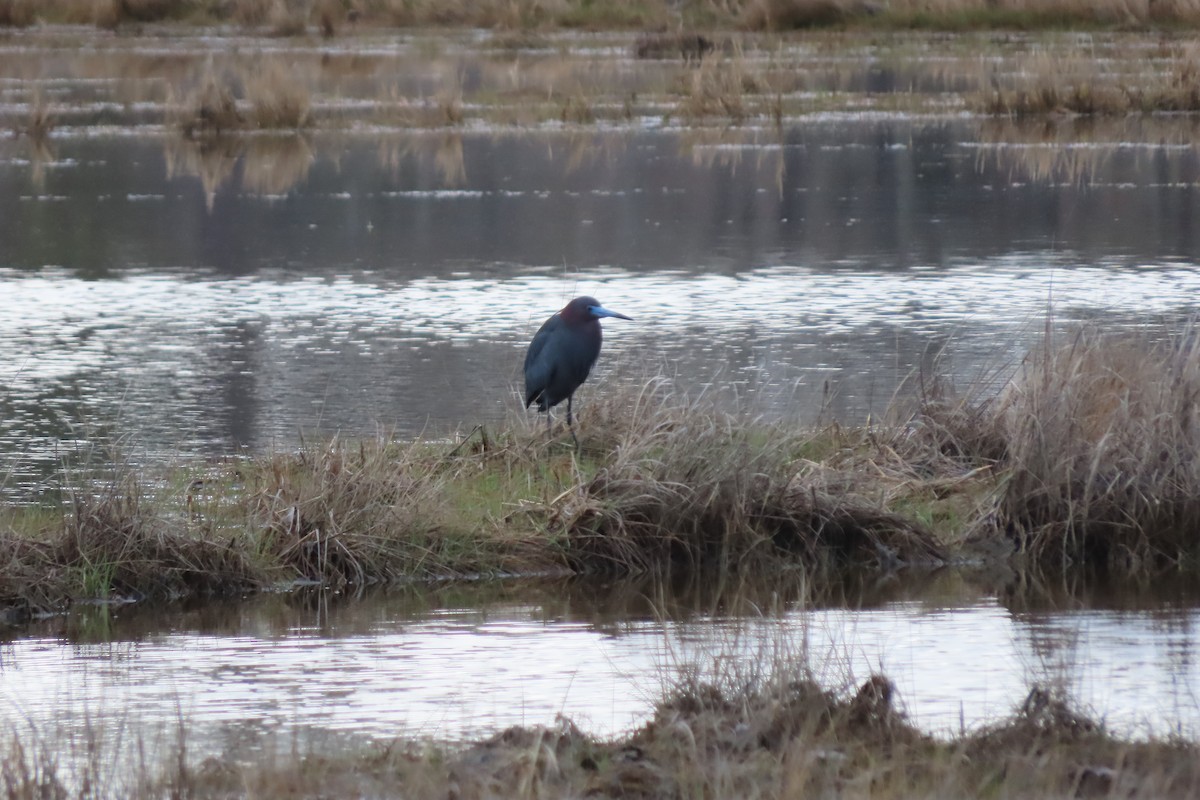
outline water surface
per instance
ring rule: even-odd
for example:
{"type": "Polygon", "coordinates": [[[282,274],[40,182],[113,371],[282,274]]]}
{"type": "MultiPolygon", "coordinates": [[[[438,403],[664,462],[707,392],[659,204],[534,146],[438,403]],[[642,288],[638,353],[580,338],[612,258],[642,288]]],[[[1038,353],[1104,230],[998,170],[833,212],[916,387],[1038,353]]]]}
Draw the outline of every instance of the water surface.
{"type": "Polygon", "coordinates": [[[1121,736],[1200,734],[1196,587],[1162,580],[1152,587],[1083,582],[1073,587],[1024,585],[995,578],[945,571],[926,575],[849,577],[812,592],[796,581],[740,589],[704,579],[669,587],[647,582],[552,581],[413,588],[355,598],[303,593],[185,609],[85,609],[9,634],[0,649],[0,718],[12,732],[58,737],[61,753],[86,734],[131,753],[139,740],[157,746],[176,742],[182,721],[190,755],[235,754],[245,747],[311,747],[334,736],[383,740],[405,735],[455,740],[493,733],[511,725],[551,725],[561,713],[597,737],[621,735],[644,723],[669,687],[689,670],[747,681],[784,669],[807,670],[831,690],[848,691],[877,671],[896,681],[903,710],[918,727],[941,737],[979,729],[1013,713],[1033,685],[1052,686],[1121,736]]]}
{"type": "Polygon", "coordinates": [[[885,407],[902,380],[940,358],[941,368],[963,384],[1014,366],[1041,335],[1048,308],[1063,325],[1101,318],[1106,326],[1165,332],[1194,311],[1200,247],[1193,224],[1199,162],[1193,145],[1177,143],[1192,123],[1129,122],[1114,135],[1081,132],[1073,145],[1038,142],[1027,130],[972,119],[834,118],[778,131],[349,132],[243,139],[214,148],[165,136],[62,136],[39,156],[25,140],[0,141],[0,444],[11,494],[30,496],[52,487],[54,471],[84,443],[120,442],[124,456],[135,460],[288,448],[306,434],[446,435],[517,412],[523,347],[544,318],[577,293],[590,293],[636,319],[608,323],[604,355],[581,403],[612,386],[666,372],[685,390],[715,384],[733,388],[750,411],[778,419],[859,421],[885,407]]]}
{"type": "MultiPolygon", "coordinates": [[[[0,138],[0,493],[8,503],[51,497],[81,463],[156,462],[290,449],[305,435],[448,436],[519,413],[520,360],[537,325],[574,295],[588,293],[635,319],[606,323],[605,351],[580,403],[664,373],[684,391],[726,390],[745,410],[774,420],[859,422],[883,410],[913,371],[942,371],[961,386],[996,388],[1049,329],[1064,336],[1084,322],[1161,339],[1195,313],[1200,287],[1200,123],[1185,116],[1025,123],[971,116],[961,95],[1018,76],[1037,44],[1017,36],[984,59],[970,41],[878,44],[803,38],[744,58],[803,118],[681,125],[674,86],[695,76],[682,62],[629,62],[627,40],[585,35],[513,45],[476,31],[435,41],[401,34],[332,43],[225,35],[117,37],[69,29],[10,33],[0,41],[0,128],[19,128],[48,97],[58,125],[47,139],[0,138]],[[254,71],[282,58],[310,90],[319,131],[190,142],[178,134],[171,99],[193,90],[210,61],[235,74],[251,52],[254,71]],[[547,99],[582,96],[595,105],[596,124],[571,125],[547,99]],[[452,130],[428,116],[458,97],[471,119],[452,130]],[[482,108],[489,95],[511,108],[482,108]]],[[[104,755],[113,772],[184,735],[190,756],[239,758],[257,748],[321,749],[332,742],[414,735],[456,739],[568,716],[594,735],[614,737],[643,723],[681,669],[749,676],[791,665],[842,691],[880,670],[896,682],[905,713],[936,736],[977,729],[1011,713],[1034,684],[1052,685],[1122,735],[1200,735],[1194,586],[1109,584],[1077,578],[1048,585],[950,572],[848,578],[817,591],[801,583],[743,587],[574,581],[401,588],[357,598],[302,592],[187,608],[87,607],[5,633],[0,648],[0,729],[68,760],[104,755]]],[[[1059,45],[1086,50],[1132,86],[1171,69],[1161,43],[1064,36],[1059,45]]]]}

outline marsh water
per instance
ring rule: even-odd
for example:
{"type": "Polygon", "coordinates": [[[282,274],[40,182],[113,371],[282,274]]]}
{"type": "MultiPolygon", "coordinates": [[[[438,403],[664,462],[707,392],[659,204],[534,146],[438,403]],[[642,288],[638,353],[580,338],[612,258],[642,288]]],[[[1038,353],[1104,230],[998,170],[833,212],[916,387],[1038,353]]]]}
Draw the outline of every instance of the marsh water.
{"type": "Polygon", "coordinates": [[[242,139],[221,149],[168,139],[113,135],[66,138],[32,161],[26,140],[0,141],[0,446],[8,496],[38,496],[81,445],[119,440],[123,458],[137,460],[289,448],[304,435],[393,433],[442,437],[519,412],[522,350],[541,321],[574,295],[588,293],[635,319],[607,324],[604,356],[579,399],[584,406],[606,388],[666,373],[686,392],[719,385],[752,412],[776,419],[860,421],[888,405],[902,380],[933,365],[964,384],[1002,375],[1043,334],[1045,319],[1169,330],[1196,307],[1200,234],[1194,229],[1200,161],[1193,147],[1162,140],[1189,136],[1191,122],[1139,131],[1133,122],[1110,147],[1056,150],[1066,167],[1042,155],[1043,146],[995,142],[974,121],[866,119],[818,121],[790,131],[430,132],[242,139]]]}
{"type": "MultiPolygon", "coordinates": [[[[683,392],[722,392],[746,411],[771,419],[856,423],[885,410],[911,376],[939,371],[960,385],[997,386],[1044,335],[1088,322],[1158,338],[1179,332],[1200,298],[1200,160],[1194,119],[1182,117],[1020,124],[955,113],[908,114],[871,110],[813,115],[800,125],[684,128],[641,117],[621,127],[557,125],[404,130],[371,126],[196,142],[129,122],[146,111],[136,98],[110,105],[108,83],[74,80],[45,87],[71,96],[88,122],[39,140],[0,138],[0,472],[5,503],[49,500],[75,466],[115,458],[140,463],[289,450],[305,437],[339,434],[450,437],[519,413],[522,350],[541,321],[574,295],[590,293],[634,320],[607,322],[603,356],[580,401],[665,373],[683,392]]],[[[357,598],[302,592],[195,608],[89,607],[7,631],[0,653],[0,720],[15,731],[82,751],[99,735],[114,749],[173,738],[182,724],[199,754],[292,742],[311,748],[328,736],[478,736],[514,724],[550,724],[561,713],[601,736],[640,724],[681,668],[752,670],[784,659],[805,666],[834,689],[881,670],[897,682],[904,709],[922,728],[944,734],[977,727],[1013,711],[1034,683],[1058,685],[1084,707],[1130,735],[1198,734],[1196,641],[1200,602],[1188,586],[1023,586],[951,572],[863,578],[812,596],[803,584],[739,589],[571,582],[422,586],[357,598]]],[[[918,83],[935,95],[947,83],[890,72],[869,61],[846,85],[918,83]]],[[[26,114],[22,79],[0,81],[0,118],[26,114]]]]}
{"type": "Polygon", "coordinates": [[[687,673],[734,688],[786,668],[808,673],[833,691],[850,692],[875,671],[895,681],[904,711],[917,726],[941,736],[977,730],[1015,712],[1033,685],[1054,688],[1122,736],[1196,736],[1200,731],[1200,668],[1196,653],[1197,587],[1168,581],[1141,587],[1082,582],[1076,585],[1020,586],[1004,579],[945,572],[897,577],[854,576],[814,593],[799,580],[763,587],[729,587],[708,579],[675,586],[649,582],[541,581],[408,588],[350,598],[320,592],[265,596],[248,601],[168,610],[93,608],[39,623],[0,646],[0,717],[24,734],[57,742],[62,753],[101,752],[115,764],[142,748],[173,747],[182,734],[190,757],[237,757],[275,748],[306,753],[347,736],[357,741],[411,737],[455,740],[494,733],[512,725],[554,725],[561,715],[600,738],[622,734],[648,721],[655,702],[687,673]]]}

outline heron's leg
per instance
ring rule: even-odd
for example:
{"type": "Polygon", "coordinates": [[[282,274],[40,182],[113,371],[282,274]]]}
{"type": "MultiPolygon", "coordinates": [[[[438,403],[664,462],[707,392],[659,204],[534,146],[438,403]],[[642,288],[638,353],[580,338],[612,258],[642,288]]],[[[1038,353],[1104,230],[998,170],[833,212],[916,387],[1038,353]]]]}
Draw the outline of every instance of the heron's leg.
{"type": "Polygon", "coordinates": [[[572,396],[568,396],[567,418],[568,422],[568,426],[577,451],[580,449],[579,441],[573,428],[572,411],[572,396]]]}

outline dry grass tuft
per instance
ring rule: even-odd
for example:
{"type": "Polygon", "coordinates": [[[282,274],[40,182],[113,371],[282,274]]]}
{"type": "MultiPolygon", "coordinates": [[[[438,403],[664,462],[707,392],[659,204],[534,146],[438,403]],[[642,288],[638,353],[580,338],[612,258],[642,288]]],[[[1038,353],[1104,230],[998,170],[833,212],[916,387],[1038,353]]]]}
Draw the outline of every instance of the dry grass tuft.
{"type": "Polygon", "coordinates": [[[985,390],[973,388],[964,396],[950,387],[943,376],[934,374],[921,384],[917,411],[894,429],[898,439],[892,444],[903,456],[907,463],[932,473],[944,473],[958,465],[969,468],[992,467],[1002,462],[1007,454],[1008,443],[1002,425],[995,413],[994,400],[985,390]]]}
{"type": "Polygon", "coordinates": [[[160,22],[176,16],[187,9],[189,4],[173,0],[93,0],[93,12],[95,24],[103,28],[116,28],[123,24],[160,22]]]}
{"type": "Polygon", "coordinates": [[[1200,523],[1200,408],[1200,344],[1194,323],[1167,342],[1146,342],[1134,336],[1106,336],[1094,330],[1082,330],[1061,346],[1048,335],[1045,348],[1030,357],[1001,399],[996,412],[1005,429],[1009,475],[997,511],[997,523],[1018,539],[1019,548],[1044,562],[1085,562],[1129,565],[1175,563],[1196,557],[1196,528],[1200,523]]]}
{"type": "Polygon", "coordinates": [[[679,92],[682,96],[677,108],[677,115],[690,122],[716,117],[726,118],[735,123],[743,122],[752,112],[746,95],[760,95],[764,90],[763,80],[747,64],[739,51],[729,56],[717,55],[703,59],[698,67],[681,75],[679,92]]]}
{"type": "Polygon", "coordinates": [[[444,577],[502,570],[508,561],[516,562],[523,543],[520,537],[507,537],[484,529],[479,518],[460,528],[446,509],[455,466],[435,450],[420,445],[398,446],[381,439],[348,443],[336,439],[323,446],[308,448],[289,456],[275,456],[254,469],[256,484],[246,503],[254,528],[266,531],[263,548],[296,577],[333,585],[379,583],[414,577],[444,577]]]}
{"type": "Polygon", "coordinates": [[[833,491],[824,474],[807,470],[803,456],[814,434],[797,434],[688,401],[657,381],[628,396],[614,395],[592,405],[581,419],[588,447],[609,454],[596,470],[555,500],[549,526],[567,537],[570,564],[581,570],[653,571],[674,564],[752,569],[754,564],[793,559],[812,564],[829,557],[900,562],[929,562],[942,558],[941,547],[926,528],[889,511],[879,498],[847,491],[833,491]]]}
{"type": "Polygon", "coordinates": [[[1079,741],[1104,733],[1102,725],[1075,709],[1060,689],[1033,686],[1015,716],[1002,723],[987,727],[975,736],[975,745],[980,748],[990,748],[1010,749],[1015,745],[1043,745],[1050,742],[1079,741]]]}
{"type": "Polygon", "coordinates": [[[896,693],[894,684],[883,675],[873,675],[846,698],[823,688],[810,678],[802,677],[760,685],[755,681],[714,683],[685,678],[665,700],[657,706],[654,719],[634,736],[634,741],[651,740],[686,725],[700,752],[719,751],[751,746],[774,752],[781,752],[798,739],[852,740],[884,746],[925,741],[926,737],[909,724],[895,705],[896,693]]]}
{"type": "Polygon", "coordinates": [[[580,28],[587,20],[604,18],[605,9],[613,8],[614,4],[602,3],[586,3],[588,11],[576,14],[580,4],[558,0],[477,0],[470,2],[463,0],[377,0],[365,3],[364,17],[369,20],[381,20],[389,24],[404,27],[443,26],[468,26],[504,30],[535,30],[544,25],[554,24],[580,28]]]}
{"type": "Polygon", "coordinates": [[[255,128],[275,130],[294,130],[304,128],[309,124],[311,102],[308,89],[294,76],[294,68],[287,69],[277,61],[271,61],[265,67],[254,70],[246,80],[246,98],[250,105],[249,121],[255,128]]]}
{"type": "Polygon", "coordinates": [[[274,9],[278,6],[277,0],[234,0],[229,5],[230,18],[235,22],[241,25],[251,27],[265,25],[271,17],[274,9]]]}
{"type": "Polygon", "coordinates": [[[323,38],[330,39],[337,35],[341,24],[346,15],[339,0],[318,0],[313,10],[323,38]]]}
{"type": "Polygon", "coordinates": [[[305,128],[310,124],[311,104],[309,89],[296,74],[296,68],[271,60],[230,72],[220,71],[209,63],[193,91],[181,93],[185,100],[174,103],[177,127],[189,138],[210,138],[247,129],[293,131],[305,128]],[[244,99],[239,103],[238,87],[244,88],[244,99]]]}
{"type": "MultiPolygon", "coordinates": [[[[651,721],[629,735],[607,740],[593,738],[563,717],[551,725],[513,727],[474,742],[445,743],[403,739],[354,747],[323,740],[321,752],[264,753],[258,749],[237,758],[214,758],[189,766],[184,741],[165,747],[135,747],[139,759],[124,776],[145,797],[223,798],[247,795],[257,797],[430,797],[551,799],[568,797],[633,798],[693,797],[775,800],[803,797],[871,798],[1018,797],[1119,797],[1137,800],[1195,797],[1200,780],[1200,763],[1194,743],[1121,741],[1037,686],[1012,720],[944,742],[921,733],[902,714],[894,685],[880,674],[847,691],[827,691],[806,677],[769,677],[759,682],[704,682],[686,677],[656,705],[651,721]]],[[[10,798],[66,797],[67,793],[56,762],[57,752],[45,737],[28,746],[13,736],[0,749],[0,776],[10,798]]],[[[88,786],[99,796],[109,796],[111,767],[98,753],[84,767],[88,786]]]]}
{"type": "Polygon", "coordinates": [[[188,138],[215,136],[243,128],[247,121],[239,109],[233,90],[219,78],[211,67],[206,70],[198,86],[186,99],[178,111],[178,126],[188,138]]]}
{"type": "Polygon", "coordinates": [[[261,586],[264,575],[249,556],[244,539],[190,523],[163,517],[133,476],[128,474],[106,483],[98,483],[76,492],[67,515],[48,515],[33,532],[0,531],[0,551],[6,553],[0,567],[0,603],[28,607],[57,607],[66,599],[102,599],[127,601],[145,598],[174,598],[213,595],[250,590],[261,586]]]}
{"type": "Polygon", "coordinates": [[[257,586],[260,577],[237,538],[219,539],[206,529],[189,536],[184,526],[159,517],[145,502],[145,494],[130,476],[102,487],[94,493],[76,495],[64,534],[53,556],[54,562],[76,572],[84,597],[181,597],[227,593],[257,586]]]}
{"type": "Polygon", "coordinates": [[[596,115],[588,99],[581,94],[575,94],[567,97],[562,101],[560,113],[560,120],[565,123],[572,124],[589,125],[595,122],[596,115]]]}
{"type": "Polygon", "coordinates": [[[1021,71],[1003,81],[994,76],[985,82],[989,87],[970,99],[969,103],[985,113],[1017,117],[1067,114],[1109,116],[1157,112],[1192,112],[1200,110],[1200,48],[1189,45],[1173,48],[1167,71],[1144,74],[1135,84],[1121,71],[1084,57],[1064,58],[1050,52],[1039,52],[1024,60],[1021,71]]]}

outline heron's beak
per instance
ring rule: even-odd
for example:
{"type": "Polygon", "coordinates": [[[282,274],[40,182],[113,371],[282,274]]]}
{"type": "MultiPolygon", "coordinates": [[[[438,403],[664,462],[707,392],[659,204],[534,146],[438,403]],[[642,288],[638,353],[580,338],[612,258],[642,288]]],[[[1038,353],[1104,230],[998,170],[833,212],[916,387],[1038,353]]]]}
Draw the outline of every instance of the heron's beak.
{"type": "Polygon", "coordinates": [[[596,318],[609,317],[617,318],[627,320],[631,320],[632,318],[625,315],[605,308],[601,306],[589,306],[588,310],[591,315],[596,318]]]}

